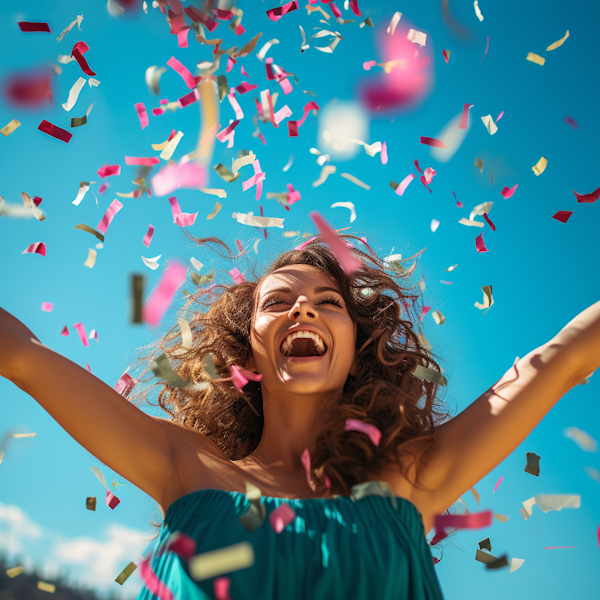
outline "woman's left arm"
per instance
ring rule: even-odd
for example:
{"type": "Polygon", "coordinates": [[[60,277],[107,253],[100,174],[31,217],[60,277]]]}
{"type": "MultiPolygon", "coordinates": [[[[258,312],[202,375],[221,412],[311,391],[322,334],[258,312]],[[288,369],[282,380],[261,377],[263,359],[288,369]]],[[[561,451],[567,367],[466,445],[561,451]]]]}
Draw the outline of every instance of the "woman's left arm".
{"type": "Polygon", "coordinates": [[[600,366],[600,301],[581,313],[570,322],[551,340],[519,360],[500,380],[456,417],[434,429],[436,444],[427,455],[421,469],[420,480],[431,492],[415,492],[430,514],[440,514],[499,464],[521,444],[561,397],[600,366]]]}

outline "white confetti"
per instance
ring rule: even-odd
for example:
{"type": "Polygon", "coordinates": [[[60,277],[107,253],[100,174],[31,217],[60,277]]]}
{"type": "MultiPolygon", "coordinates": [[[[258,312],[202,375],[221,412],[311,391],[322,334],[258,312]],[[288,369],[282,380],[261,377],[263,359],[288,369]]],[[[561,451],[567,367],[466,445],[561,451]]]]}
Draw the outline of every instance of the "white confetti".
{"type": "Polygon", "coordinates": [[[270,227],[276,227],[283,228],[284,219],[282,218],[253,216],[249,214],[239,213],[234,212],[232,216],[239,223],[251,226],[263,228],[270,227]]]}
{"type": "Polygon", "coordinates": [[[432,219],[430,227],[432,232],[435,232],[438,228],[440,224],[440,221],[436,219],[432,219]]]}
{"type": "Polygon", "coordinates": [[[478,0],[475,0],[474,2],[474,6],[475,12],[480,22],[484,20],[484,18],[479,8],[478,4],[478,0]]]}
{"type": "Polygon", "coordinates": [[[79,77],[75,83],[70,89],[68,98],[66,102],[62,104],[63,109],[68,112],[73,108],[77,100],[82,89],[86,82],[85,78],[79,77]]]}
{"type": "Polygon", "coordinates": [[[265,58],[266,54],[273,44],[280,44],[279,40],[274,38],[266,42],[255,56],[261,61],[265,58]]]}
{"type": "Polygon", "coordinates": [[[143,260],[144,264],[152,270],[156,270],[159,266],[158,262],[157,262],[161,257],[163,255],[159,255],[153,258],[148,258],[141,256],[142,260],[143,260]]]}
{"type": "Polygon", "coordinates": [[[484,125],[487,129],[490,134],[491,135],[493,135],[497,132],[498,128],[493,119],[491,115],[488,115],[480,118],[482,119],[484,125]]]}
{"type": "Polygon", "coordinates": [[[567,438],[573,440],[579,447],[581,449],[587,452],[597,452],[597,442],[586,432],[576,427],[568,427],[563,430],[563,435],[567,438]]]}
{"type": "Polygon", "coordinates": [[[407,35],[407,39],[412,42],[421,46],[425,46],[426,44],[427,35],[423,32],[417,31],[413,29],[409,29],[409,31],[407,35]]]}
{"type": "Polygon", "coordinates": [[[393,35],[395,31],[397,25],[401,18],[402,14],[402,13],[398,12],[395,12],[388,26],[387,31],[388,34],[393,35]]]}
{"type": "Polygon", "coordinates": [[[355,205],[351,202],[337,202],[333,204],[332,203],[331,208],[333,208],[340,207],[349,209],[351,212],[350,219],[350,223],[354,222],[356,218],[356,214],[355,205]]]}

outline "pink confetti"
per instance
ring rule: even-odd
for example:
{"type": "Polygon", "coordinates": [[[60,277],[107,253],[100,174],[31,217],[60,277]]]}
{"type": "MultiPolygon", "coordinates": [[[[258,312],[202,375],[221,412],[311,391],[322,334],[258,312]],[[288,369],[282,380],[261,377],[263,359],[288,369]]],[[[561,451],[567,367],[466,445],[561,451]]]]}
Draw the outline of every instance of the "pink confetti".
{"type": "Polygon", "coordinates": [[[591,203],[597,201],[600,196],[600,187],[594,191],[588,194],[582,195],[575,191],[574,192],[578,202],[583,203],[591,203]]]}
{"type": "Polygon", "coordinates": [[[434,522],[435,529],[439,532],[447,528],[470,529],[479,529],[487,527],[491,525],[493,516],[492,511],[488,510],[479,513],[475,513],[467,515],[451,515],[441,514],[435,515],[434,522]]]}
{"type": "Polygon", "coordinates": [[[106,496],[105,501],[106,505],[110,507],[113,511],[116,507],[120,502],[120,500],[111,492],[107,488],[106,492],[106,496]]]}
{"type": "Polygon", "coordinates": [[[288,190],[287,201],[289,205],[293,205],[297,201],[301,200],[301,196],[299,191],[294,189],[292,185],[293,184],[287,184],[288,190]]]}
{"type": "Polygon", "coordinates": [[[179,287],[185,279],[186,273],[186,267],[179,262],[175,262],[165,270],[159,282],[157,287],[145,303],[143,309],[143,317],[146,322],[155,327],[159,325],[172,300],[179,287]]]}
{"type": "Polygon", "coordinates": [[[182,78],[190,90],[196,87],[196,81],[194,77],[190,71],[179,61],[175,57],[171,57],[167,62],[167,65],[176,71],[182,78]]]}
{"type": "Polygon", "coordinates": [[[118,380],[114,388],[116,392],[125,397],[127,397],[137,382],[129,373],[124,373],[118,380]]]}
{"type": "Polygon", "coordinates": [[[243,246],[242,242],[238,239],[236,239],[235,242],[239,252],[242,253],[243,253],[243,246]]]}
{"type": "Polygon", "coordinates": [[[263,376],[251,372],[241,367],[235,365],[231,367],[231,373],[232,381],[234,385],[237,389],[241,391],[246,384],[251,380],[256,382],[261,380],[263,376]]]}
{"type": "Polygon", "coordinates": [[[120,165],[111,165],[105,164],[96,172],[101,178],[105,178],[109,176],[121,175],[121,169],[120,165]]]}
{"type": "Polygon", "coordinates": [[[423,172],[420,167],[417,159],[416,158],[413,162],[417,170],[420,174],[423,174],[423,172]]]}
{"type": "Polygon", "coordinates": [[[559,211],[553,215],[552,218],[559,221],[563,223],[567,223],[567,222],[573,213],[572,211],[559,211]]]}
{"type": "Polygon", "coordinates": [[[447,50],[443,50],[442,53],[444,58],[447,64],[448,62],[449,64],[449,57],[448,52],[447,50]]]}
{"type": "Polygon", "coordinates": [[[431,310],[432,306],[426,307],[428,306],[423,306],[422,309],[420,319],[421,323],[422,322],[425,315],[431,310]]]}
{"type": "Polygon", "coordinates": [[[396,187],[395,193],[401,197],[408,186],[412,181],[414,179],[415,175],[411,173],[403,179],[401,183],[396,187]]]}
{"type": "Polygon", "coordinates": [[[388,160],[387,147],[386,141],[382,143],[381,154],[381,162],[383,165],[387,164],[388,160]]]}
{"type": "Polygon", "coordinates": [[[51,33],[48,23],[36,22],[18,22],[19,27],[22,32],[46,32],[51,33]]]}
{"type": "Polygon", "coordinates": [[[136,109],[141,126],[142,130],[149,125],[149,119],[146,108],[142,102],[134,104],[134,108],[136,109]]]}
{"type": "Polygon", "coordinates": [[[273,510],[269,516],[269,522],[273,530],[278,534],[282,532],[289,524],[293,522],[296,517],[296,514],[292,508],[286,503],[282,503],[274,510],[273,510]]]}
{"type": "Polygon", "coordinates": [[[310,488],[314,491],[315,487],[312,481],[311,474],[311,466],[310,453],[307,447],[303,452],[300,459],[305,471],[307,482],[310,488]]]}
{"type": "Polygon", "coordinates": [[[125,156],[126,165],[133,165],[152,166],[160,163],[159,157],[137,157],[125,156]]]}
{"type": "Polygon", "coordinates": [[[454,285],[454,283],[449,281],[444,280],[440,280],[440,283],[448,285],[454,285]]]}
{"type": "Polygon", "coordinates": [[[246,279],[244,275],[240,272],[238,268],[235,268],[231,270],[229,272],[236,285],[246,281],[246,279]]]}
{"type": "Polygon", "coordinates": [[[483,234],[480,234],[476,239],[476,249],[478,253],[482,253],[490,251],[486,248],[483,238],[483,234]]]}
{"type": "Polygon", "coordinates": [[[564,118],[564,122],[571,126],[573,130],[578,129],[578,124],[575,119],[569,116],[568,116],[564,118]]]}
{"type": "Polygon", "coordinates": [[[503,479],[503,476],[501,476],[496,485],[493,491],[494,494],[496,490],[497,490],[503,479]]]}
{"type": "Polygon", "coordinates": [[[460,122],[459,123],[458,128],[461,129],[466,130],[468,125],[468,119],[469,111],[472,105],[468,104],[470,103],[465,103],[463,106],[463,110],[460,122]]]}
{"type": "Polygon", "coordinates": [[[258,84],[252,84],[248,82],[243,82],[235,88],[240,95],[246,93],[255,89],[258,87],[258,84]]]}
{"type": "Polygon", "coordinates": [[[86,364],[86,367],[89,372],[89,373],[93,373],[92,372],[90,365],[88,363],[84,363],[86,364]]]}
{"type": "Polygon", "coordinates": [[[46,255],[46,244],[43,242],[37,242],[28,246],[21,254],[32,253],[40,254],[45,257],[46,255]]]}
{"type": "Polygon", "coordinates": [[[425,171],[424,174],[425,180],[427,184],[431,183],[433,178],[436,174],[437,172],[432,168],[428,167],[425,171]]]}
{"type": "Polygon", "coordinates": [[[74,327],[78,334],[83,346],[88,347],[89,345],[88,339],[87,336],[84,325],[81,323],[75,323],[74,327]]]}
{"type": "Polygon", "coordinates": [[[376,66],[377,62],[376,60],[369,60],[371,61],[367,61],[363,62],[363,69],[367,71],[369,71],[372,67],[376,66]]]}
{"type": "Polygon", "coordinates": [[[327,223],[320,213],[313,211],[309,215],[312,220],[315,224],[321,237],[334,253],[343,269],[348,274],[355,272],[362,266],[362,262],[356,257],[352,255],[349,249],[346,245],[327,223]]]}
{"type": "Polygon", "coordinates": [[[151,555],[148,558],[141,561],[140,566],[140,575],[143,580],[145,585],[150,592],[159,598],[159,600],[174,600],[174,595],[167,585],[159,579],[150,566],[151,555]]]}
{"type": "Polygon", "coordinates": [[[229,593],[231,578],[227,577],[218,577],[213,580],[213,592],[216,600],[232,600],[229,593]]]}
{"type": "Polygon", "coordinates": [[[431,193],[432,193],[432,191],[428,186],[426,179],[424,175],[423,174],[420,178],[420,180],[424,187],[431,193]]]}
{"type": "Polygon", "coordinates": [[[206,181],[206,172],[205,168],[193,161],[180,164],[171,164],[166,166],[156,175],[152,179],[152,185],[155,193],[159,196],[163,196],[168,194],[179,188],[196,189],[205,185],[206,181]]]}
{"type": "Polygon", "coordinates": [[[226,73],[229,73],[235,64],[237,64],[237,61],[236,61],[230,57],[228,57],[228,61],[226,69],[226,73]]]}
{"type": "Polygon", "coordinates": [[[90,76],[94,76],[97,74],[91,70],[86,60],[83,56],[89,49],[86,43],[82,41],[78,41],[74,46],[72,50],[71,54],[76,60],[84,73],[90,76]]]}
{"type": "Polygon", "coordinates": [[[64,326],[61,332],[61,336],[63,336],[64,337],[69,336],[69,332],[67,326],[64,326]]]}
{"type": "Polygon", "coordinates": [[[168,539],[168,543],[166,551],[175,553],[178,556],[182,557],[184,560],[188,561],[197,553],[197,542],[189,536],[179,531],[175,531],[168,539]]]}
{"type": "Polygon", "coordinates": [[[298,5],[297,0],[293,0],[282,6],[267,10],[266,12],[268,17],[273,21],[279,20],[282,16],[290,12],[298,9],[298,5]]]}
{"type": "Polygon", "coordinates": [[[551,547],[546,547],[542,548],[545,550],[556,549],[570,549],[577,548],[574,546],[555,546],[551,547]]]}
{"type": "Polygon", "coordinates": [[[158,116],[164,113],[165,112],[163,108],[157,107],[159,108],[153,108],[152,111],[153,116],[158,116]]]}
{"type": "Polygon", "coordinates": [[[485,52],[482,58],[482,59],[480,59],[479,63],[483,62],[481,61],[484,59],[488,52],[489,46],[489,36],[487,36],[487,42],[485,52]]]}
{"type": "Polygon", "coordinates": [[[600,525],[597,530],[597,538],[599,547],[600,549],[600,525]]]}
{"type": "Polygon", "coordinates": [[[330,0],[329,2],[329,6],[333,14],[336,18],[336,19],[342,17],[342,14],[340,10],[334,2],[330,0]]]}
{"type": "Polygon", "coordinates": [[[239,121],[244,118],[244,114],[239,104],[236,99],[235,94],[235,89],[230,87],[230,92],[228,95],[228,99],[231,105],[235,112],[236,119],[239,121]]]}
{"type": "Polygon", "coordinates": [[[362,12],[360,10],[358,6],[358,0],[350,0],[350,7],[353,12],[356,16],[362,16],[362,12]]]}
{"type": "Polygon", "coordinates": [[[236,120],[218,133],[216,136],[219,141],[223,142],[230,139],[233,139],[233,135],[235,127],[240,123],[236,120]]]}
{"type": "Polygon", "coordinates": [[[490,226],[493,231],[497,230],[496,229],[495,225],[493,223],[490,219],[488,215],[484,211],[483,216],[485,220],[490,226]]]}
{"type": "Polygon", "coordinates": [[[359,420],[350,418],[346,420],[345,427],[345,431],[356,431],[361,432],[367,434],[374,446],[379,446],[380,441],[382,436],[381,432],[375,425],[363,422],[359,420]]]}
{"type": "Polygon", "coordinates": [[[252,79],[247,73],[243,65],[241,65],[240,70],[243,76],[245,76],[251,79],[252,79]]]}
{"type": "Polygon", "coordinates": [[[305,105],[303,109],[304,113],[302,118],[298,121],[288,121],[288,137],[298,137],[298,129],[304,122],[308,114],[312,110],[319,110],[320,107],[312,100],[305,105]]]}
{"type": "Polygon", "coordinates": [[[181,48],[187,48],[188,46],[188,36],[189,28],[180,31],[177,33],[178,45],[181,48]]]}
{"type": "Polygon", "coordinates": [[[97,227],[97,230],[104,234],[105,234],[115,215],[120,211],[123,206],[122,203],[115,199],[114,199],[104,215],[101,220],[97,227]]]}
{"type": "Polygon", "coordinates": [[[506,187],[508,186],[504,186],[501,192],[501,195],[506,199],[508,199],[513,196],[516,190],[517,190],[518,184],[516,184],[511,188],[506,187]]]}
{"type": "Polygon", "coordinates": [[[48,312],[52,312],[53,308],[53,303],[46,302],[42,302],[41,309],[43,311],[48,312]]]}
{"type": "Polygon", "coordinates": [[[243,191],[246,191],[258,183],[265,179],[266,174],[263,172],[259,172],[249,178],[242,183],[243,191]]]}
{"type": "Polygon", "coordinates": [[[150,224],[147,232],[143,239],[143,244],[147,247],[149,248],[155,230],[154,226],[150,224]]]}
{"type": "Polygon", "coordinates": [[[173,222],[182,227],[189,226],[193,225],[197,217],[198,212],[192,214],[182,212],[176,197],[174,196],[168,199],[171,206],[173,217],[173,222]]]}
{"type": "Polygon", "coordinates": [[[503,116],[504,115],[504,111],[501,111],[497,118],[495,122],[497,123],[503,116]]]}
{"type": "Polygon", "coordinates": [[[182,109],[198,101],[200,97],[200,95],[197,88],[194,88],[192,91],[178,99],[178,102],[182,109]]]}
{"type": "Polygon", "coordinates": [[[434,147],[443,148],[447,148],[446,144],[441,140],[440,140],[433,138],[421,136],[420,139],[420,143],[423,144],[434,147]]]}
{"type": "Polygon", "coordinates": [[[458,201],[456,195],[456,194],[453,190],[452,193],[454,197],[455,201],[457,205],[457,207],[462,208],[463,206],[462,202],[458,201]]]}
{"type": "Polygon", "coordinates": [[[72,139],[72,134],[65,130],[53,124],[46,120],[42,120],[39,126],[38,125],[38,130],[64,142],[67,143],[72,139]]]}
{"type": "Polygon", "coordinates": [[[98,334],[96,330],[94,328],[90,333],[88,337],[89,339],[93,339],[98,342],[98,334]]]}
{"type": "Polygon", "coordinates": [[[100,194],[102,194],[108,189],[109,185],[105,183],[102,183],[98,191],[99,191],[100,194]]]}

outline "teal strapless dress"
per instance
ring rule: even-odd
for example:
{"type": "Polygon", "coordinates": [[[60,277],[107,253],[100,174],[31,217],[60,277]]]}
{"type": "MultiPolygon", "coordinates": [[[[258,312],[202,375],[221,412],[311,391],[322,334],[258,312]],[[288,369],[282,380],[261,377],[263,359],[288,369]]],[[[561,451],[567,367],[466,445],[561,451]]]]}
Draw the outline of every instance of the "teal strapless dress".
{"type": "MultiPolygon", "coordinates": [[[[261,526],[250,533],[237,519],[249,509],[250,502],[244,493],[210,489],[196,491],[179,498],[168,509],[155,547],[162,547],[172,534],[178,531],[196,540],[198,554],[242,542],[252,543],[255,559],[253,566],[222,575],[231,578],[229,593],[232,600],[407,600],[444,600],[424,532],[421,514],[409,500],[394,497],[387,482],[370,481],[353,487],[351,496],[332,499],[285,499],[262,496],[261,503],[266,509],[267,517],[261,526]],[[269,522],[270,512],[286,502],[297,515],[281,533],[275,533],[269,522]]],[[[160,554],[155,552],[150,564],[157,577],[172,591],[175,600],[214,600],[213,578],[197,582],[189,575],[188,562],[170,550],[160,554]]],[[[144,585],[136,600],[154,600],[155,596],[144,585]]]]}

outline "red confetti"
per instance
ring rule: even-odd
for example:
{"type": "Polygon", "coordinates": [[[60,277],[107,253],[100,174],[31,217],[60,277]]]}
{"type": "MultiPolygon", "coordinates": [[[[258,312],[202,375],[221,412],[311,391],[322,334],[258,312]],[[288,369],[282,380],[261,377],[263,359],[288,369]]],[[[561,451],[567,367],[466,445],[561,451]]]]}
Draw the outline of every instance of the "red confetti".
{"type": "Polygon", "coordinates": [[[582,195],[575,191],[574,192],[578,202],[589,203],[595,202],[600,196],[600,187],[594,191],[588,194],[582,195]]]}
{"type": "Polygon", "coordinates": [[[501,192],[501,195],[506,199],[507,199],[513,196],[518,186],[518,184],[517,184],[511,188],[504,186],[501,192]]]}
{"type": "Polygon", "coordinates": [[[37,129],[49,135],[68,144],[72,137],[72,134],[65,130],[43,119],[37,129]]]}
{"type": "Polygon", "coordinates": [[[110,176],[121,175],[121,169],[120,165],[112,165],[104,164],[96,173],[102,178],[110,176]]]}
{"type": "Polygon", "coordinates": [[[457,205],[457,207],[462,208],[463,206],[463,204],[459,201],[457,199],[456,194],[453,190],[452,193],[454,197],[455,201],[457,205]]]}
{"type": "Polygon", "coordinates": [[[448,54],[446,50],[443,50],[442,53],[447,64],[448,62],[449,64],[449,58],[448,54]]]}
{"type": "Polygon", "coordinates": [[[253,90],[257,88],[259,86],[256,84],[252,84],[247,82],[243,82],[238,86],[237,85],[236,89],[239,94],[243,94],[253,90]]]}
{"type": "Polygon", "coordinates": [[[94,76],[97,74],[91,70],[86,60],[82,55],[87,52],[89,48],[85,42],[81,41],[75,44],[71,54],[77,61],[84,73],[90,76],[94,76]]]}
{"type": "Polygon", "coordinates": [[[463,110],[460,122],[458,126],[459,129],[467,130],[468,120],[468,116],[471,106],[469,103],[465,103],[463,107],[463,110]]]}
{"type": "Polygon", "coordinates": [[[578,123],[572,117],[568,116],[566,118],[565,116],[564,122],[568,124],[573,128],[571,129],[578,129],[578,123]]]}
{"type": "Polygon", "coordinates": [[[350,0],[350,7],[355,16],[362,16],[362,12],[360,10],[358,6],[358,0],[350,0]]]}
{"type": "Polygon", "coordinates": [[[495,231],[496,230],[495,226],[489,218],[487,214],[488,213],[483,213],[483,216],[486,221],[490,226],[493,231],[495,231]]]}
{"type": "Polygon", "coordinates": [[[476,239],[476,249],[478,253],[482,253],[490,251],[486,248],[483,238],[483,234],[480,234],[476,239]]]}
{"type": "Polygon", "coordinates": [[[65,325],[62,330],[61,332],[61,336],[69,336],[69,332],[67,326],[65,325]]]}
{"type": "Polygon", "coordinates": [[[567,222],[573,213],[573,211],[558,211],[557,213],[552,216],[552,218],[559,221],[563,223],[567,223],[567,222]]]}
{"type": "Polygon", "coordinates": [[[273,21],[277,21],[284,15],[288,13],[298,9],[298,5],[297,0],[292,0],[292,1],[282,6],[267,10],[266,12],[268,17],[273,21]]]}
{"type": "Polygon", "coordinates": [[[443,141],[433,138],[421,136],[420,139],[421,144],[423,144],[434,147],[443,148],[447,148],[446,144],[443,141]]]}
{"type": "Polygon", "coordinates": [[[420,174],[423,174],[423,172],[420,167],[417,159],[416,158],[413,162],[417,170],[420,174]]]}
{"type": "Polygon", "coordinates": [[[37,242],[28,246],[21,254],[32,253],[36,253],[41,255],[45,257],[46,255],[46,244],[43,242],[37,242]]]}
{"type": "Polygon", "coordinates": [[[46,32],[51,33],[48,23],[28,22],[19,22],[18,24],[22,32],[46,32]]]}
{"type": "Polygon", "coordinates": [[[342,14],[340,10],[335,3],[336,2],[330,1],[329,6],[333,14],[336,19],[342,17],[342,14]]]}
{"type": "Polygon", "coordinates": [[[53,97],[51,87],[51,79],[48,75],[33,73],[14,76],[8,80],[5,86],[5,97],[11,103],[18,106],[27,106],[36,107],[44,104],[48,100],[53,104],[53,97]]]}

